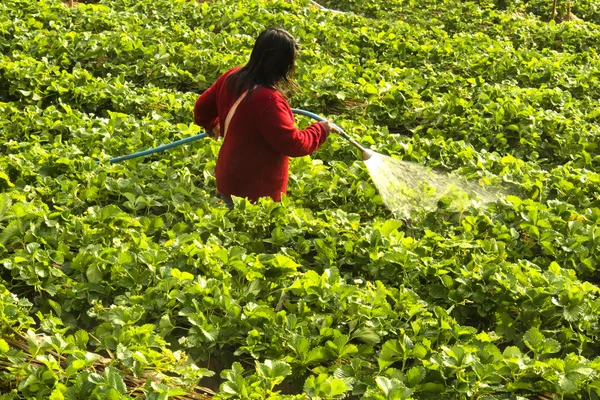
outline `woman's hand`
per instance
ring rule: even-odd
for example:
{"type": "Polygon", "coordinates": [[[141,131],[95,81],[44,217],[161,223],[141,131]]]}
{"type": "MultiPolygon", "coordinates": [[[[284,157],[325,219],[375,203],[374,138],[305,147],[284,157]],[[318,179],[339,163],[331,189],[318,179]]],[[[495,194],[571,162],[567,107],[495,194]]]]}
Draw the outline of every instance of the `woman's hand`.
{"type": "Polygon", "coordinates": [[[320,121],[319,123],[324,127],[326,131],[326,135],[329,135],[331,131],[333,128],[333,121],[331,120],[326,120],[324,121],[320,121]]]}
{"type": "Polygon", "coordinates": [[[210,135],[213,139],[218,140],[221,136],[220,128],[220,124],[217,124],[216,126],[212,128],[212,135],[210,135]]]}

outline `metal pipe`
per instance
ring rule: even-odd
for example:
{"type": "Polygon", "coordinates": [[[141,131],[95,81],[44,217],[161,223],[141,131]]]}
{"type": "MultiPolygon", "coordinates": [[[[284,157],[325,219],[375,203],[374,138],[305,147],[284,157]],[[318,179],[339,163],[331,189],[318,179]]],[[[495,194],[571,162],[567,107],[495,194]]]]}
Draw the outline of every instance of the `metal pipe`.
{"type": "Polygon", "coordinates": [[[311,0],[310,3],[316,6],[321,10],[324,11],[328,11],[336,13],[343,13],[345,12],[337,10],[331,9],[330,9],[320,4],[314,0],[311,0]]]}
{"type": "MultiPolygon", "coordinates": [[[[373,153],[372,151],[366,148],[359,143],[351,136],[342,129],[342,128],[335,124],[331,124],[333,130],[341,136],[348,140],[351,144],[358,148],[361,152],[362,158],[363,160],[367,160],[372,157],[373,153]]],[[[325,118],[311,112],[300,109],[296,109],[292,108],[292,112],[295,114],[302,115],[309,117],[318,121],[325,121],[325,118]]]]}

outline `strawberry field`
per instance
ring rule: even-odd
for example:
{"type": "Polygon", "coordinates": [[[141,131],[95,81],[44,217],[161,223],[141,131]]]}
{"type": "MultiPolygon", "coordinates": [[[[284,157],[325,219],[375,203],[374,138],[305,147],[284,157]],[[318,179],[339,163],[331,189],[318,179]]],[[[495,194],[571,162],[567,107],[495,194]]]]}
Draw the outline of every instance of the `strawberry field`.
{"type": "MultiPolygon", "coordinates": [[[[508,0],[324,0],[322,5],[342,12],[325,11],[306,0],[191,1],[187,0],[108,0],[69,7],[57,0],[1,0],[0,15],[0,399],[228,399],[600,399],[600,54],[600,8],[592,1],[574,1],[572,11],[580,20],[548,23],[551,2],[508,0]],[[132,153],[199,133],[191,118],[195,98],[227,69],[245,63],[258,33],[275,24],[295,35],[301,47],[295,76],[300,89],[290,97],[290,105],[327,116],[374,151],[484,183],[511,187],[511,194],[489,204],[458,208],[443,200],[435,210],[419,210],[409,219],[397,219],[387,210],[356,150],[334,134],[315,154],[291,161],[289,193],[280,204],[264,198],[254,205],[240,198],[231,212],[216,198],[214,172],[220,142],[208,139],[143,158],[110,165],[109,157],[132,153]]],[[[300,127],[310,121],[297,116],[300,127]]]]}

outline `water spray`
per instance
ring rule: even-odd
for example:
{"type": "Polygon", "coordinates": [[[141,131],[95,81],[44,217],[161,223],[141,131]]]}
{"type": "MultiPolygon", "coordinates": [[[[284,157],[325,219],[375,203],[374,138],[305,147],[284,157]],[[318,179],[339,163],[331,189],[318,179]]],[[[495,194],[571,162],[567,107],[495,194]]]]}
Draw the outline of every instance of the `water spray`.
{"type": "MultiPolygon", "coordinates": [[[[464,208],[472,203],[471,197],[477,198],[485,203],[497,200],[502,195],[501,191],[486,189],[476,183],[467,181],[458,176],[446,173],[434,171],[427,167],[416,163],[402,160],[381,154],[364,147],[355,139],[337,125],[331,124],[333,130],[360,150],[363,161],[385,205],[396,217],[405,218],[411,218],[417,210],[431,210],[436,209],[438,200],[445,197],[458,208],[464,208]]],[[[293,113],[306,116],[319,121],[324,121],[324,118],[316,114],[300,109],[292,109],[293,113]]]]}

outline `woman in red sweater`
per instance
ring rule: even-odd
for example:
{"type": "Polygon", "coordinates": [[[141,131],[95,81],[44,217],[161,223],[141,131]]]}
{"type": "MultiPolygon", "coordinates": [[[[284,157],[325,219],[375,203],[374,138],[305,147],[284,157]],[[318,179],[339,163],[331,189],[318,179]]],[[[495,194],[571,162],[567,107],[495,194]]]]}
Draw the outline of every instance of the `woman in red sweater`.
{"type": "Polygon", "coordinates": [[[195,123],[214,133],[216,137],[223,136],[224,140],[217,159],[216,172],[217,191],[231,209],[231,196],[245,197],[252,201],[268,196],[279,202],[282,194],[287,192],[289,158],[310,155],[327,139],[331,128],[328,121],[315,123],[303,130],[298,130],[294,125],[294,118],[290,107],[282,92],[283,87],[293,87],[293,75],[298,46],[293,37],[283,29],[269,28],[261,33],[257,39],[248,62],[244,67],[237,67],[225,73],[197,99],[194,109],[195,123]]]}

